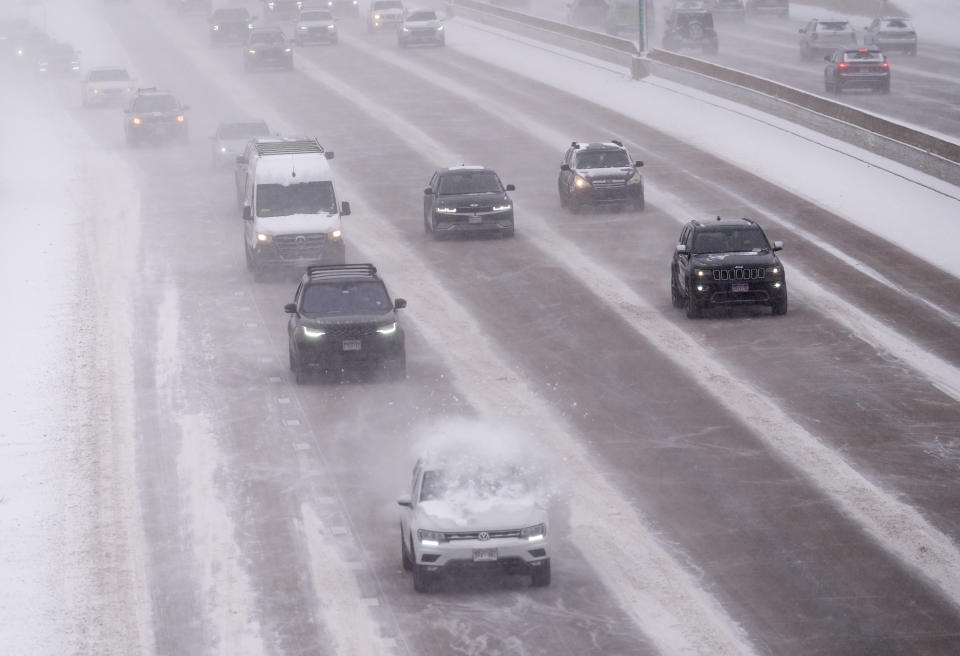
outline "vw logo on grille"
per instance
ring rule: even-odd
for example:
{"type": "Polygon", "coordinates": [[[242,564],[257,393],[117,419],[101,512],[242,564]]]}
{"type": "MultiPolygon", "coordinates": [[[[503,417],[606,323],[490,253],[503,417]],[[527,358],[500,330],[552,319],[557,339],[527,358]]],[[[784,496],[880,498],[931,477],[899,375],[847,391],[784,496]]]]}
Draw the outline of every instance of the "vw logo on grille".
{"type": "Polygon", "coordinates": [[[477,203],[472,203],[471,202],[470,207],[477,207],[480,205],[477,203]]]}
{"type": "Polygon", "coordinates": [[[478,535],[478,540],[483,541],[489,540],[490,536],[488,532],[484,531],[480,531],[478,535]]]}
{"type": "Polygon", "coordinates": [[[295,242],[296,244],[301,245],[306,243],[306,237],[302,235],[300,235],[295,238],[295,242]]]}

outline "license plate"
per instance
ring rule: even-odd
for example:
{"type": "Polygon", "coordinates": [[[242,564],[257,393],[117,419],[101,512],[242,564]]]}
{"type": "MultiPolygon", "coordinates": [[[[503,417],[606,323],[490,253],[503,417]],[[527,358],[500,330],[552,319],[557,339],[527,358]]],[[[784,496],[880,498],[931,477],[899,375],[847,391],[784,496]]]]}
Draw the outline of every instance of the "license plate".
{"type": "Polygon", "coordinates": [[[749,283],[732,283],[732,292],[737,293],[749,292],[749,283]]]}
{"type": "Polygon", "coordinates": [[[498,552],[496,548],[490,549],[473,549],[473,562],[493,562],[498,560],[498,552]]]}
{"type": "Polygon", "coordinates": [[[362,344],[361,340],[347,340],[342,342],[342,347],[344,351],[357,351],[361,350],[361,346],[362,344]]]}
{"type": "Polygon", "coordinates": [[[482,216],[478,215],[474,215],[469,217],[469,223],[474,224],[478,224],[482,223],[482,216]]]}

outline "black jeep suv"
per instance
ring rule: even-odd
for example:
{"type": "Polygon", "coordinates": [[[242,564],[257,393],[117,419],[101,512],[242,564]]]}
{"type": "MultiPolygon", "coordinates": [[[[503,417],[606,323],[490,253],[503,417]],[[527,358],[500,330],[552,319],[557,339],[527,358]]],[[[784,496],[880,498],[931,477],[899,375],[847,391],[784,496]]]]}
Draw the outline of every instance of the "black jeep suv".
{"type": "Polygon", "coordinates": [[[480,232],[497,233],[508,238],[515,234],[513,202],[506,192],[514,191],[515,187],[511,184],[504,186],[495,171],[481,166],[460,166],[436,171],[424,193],[423,215],[425,231],[437,239],[447,234],[480,232]]]}
{"type": "Polygon", "coordinates": [[[285,310],[289,315],[288,326],[290,370],[294,372],[298,384],[305,383],[310,372],[339,372],[346,368],[386,369],[393,379],[404,379],[406,372],[404,334],[396,311],[406,307],[406,301],[400,297],[392,301],[375,267],[371,264],[311,265],[302,278],[296,293],[295,302],[286,305],[285,310]]]}
{"type": "Polygon", "coordinates": [[[618,140],[605,143],[583,143],[573,142],[565,154],[558,179],[558,189],[560,204],[575,213],[585,205],[605,205],[628,206],[641,211],[644,207],[644,184],[639,169],[644,163],[640,161],[632,161],[625,147],[618,140]]]}
{"type": "Polygon", "coordinates": [[[788,304],[787,290],[783,266],[774,252],[782,249],[782,242],[776,241],[771,246],[759,224],[749,219],[718,219],[704,223],[697,220],[690,221],[683,229],[674,253],[670,271],[672,300],[674,307],[685,307],[688,318],[694,318],[712,305],[737,304],[759,304],[771,306],[774,315],[786,315],[788,304]]]}

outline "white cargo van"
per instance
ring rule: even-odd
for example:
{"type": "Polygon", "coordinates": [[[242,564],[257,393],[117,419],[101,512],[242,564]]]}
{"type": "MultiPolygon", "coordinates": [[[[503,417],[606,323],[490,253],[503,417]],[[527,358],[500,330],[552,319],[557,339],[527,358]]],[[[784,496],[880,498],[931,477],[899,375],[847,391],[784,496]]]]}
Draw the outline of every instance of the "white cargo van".
{"type": "Polygon", "coordinates": [[[258,280],[267,269],[285,267],[301,268],[313,264],[344,264],[345,258],[341,218],[350,214],[349,202],[338,204],[331,171],[327,161],[333,158],[333,152],[326,152],[316,139],[298,138],[262,137],[248,142],[243,155],[237,158],[236,185],[244,222],[244,243],[247,267],[258,280]]]}

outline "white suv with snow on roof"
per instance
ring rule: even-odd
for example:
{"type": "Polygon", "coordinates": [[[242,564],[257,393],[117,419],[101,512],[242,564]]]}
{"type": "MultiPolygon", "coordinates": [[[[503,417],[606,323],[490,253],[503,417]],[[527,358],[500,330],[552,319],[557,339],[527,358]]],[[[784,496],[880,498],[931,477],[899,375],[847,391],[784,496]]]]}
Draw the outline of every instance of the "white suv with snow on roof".
{"type": "Polygon", "coordinates": [[[327,161],[333,158],[333,152],[326,151],[315,138],[291,138],[268,137],[251,140],[237,161],[236,179],[238,198],[243,209],[245,257],[248,269],[258,281],[268,268],[301,268],[314,264],[343,264],[345,257],[341,219],[350,213],[349,203],[338,204],[331,171],[327,161]]]}
{"type": "Polygon", "coordinates": [[[460,571],[489,569],[508,574],[530,575],[533,587],[549,586],[551,578],[548,514],[538,494],[537,478],[531,468],[512,462],[449,456],[444,458],[419,460],[414,467],[410,491],[399,498],[398,503],[403,509],[401,519],[401,557],[404,570],[413,571],[414,587],[417,592],[431,592],[441,575],[460,571]]]}

